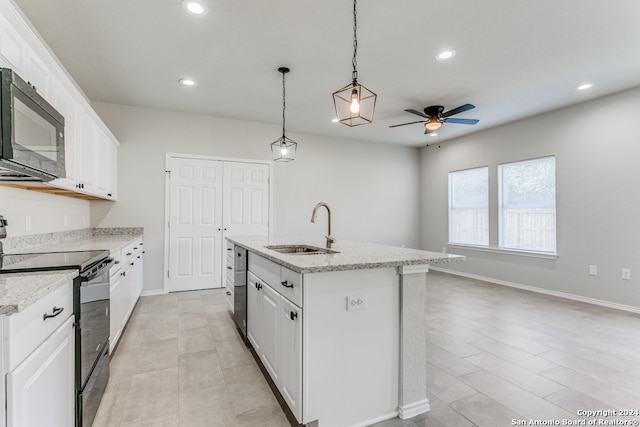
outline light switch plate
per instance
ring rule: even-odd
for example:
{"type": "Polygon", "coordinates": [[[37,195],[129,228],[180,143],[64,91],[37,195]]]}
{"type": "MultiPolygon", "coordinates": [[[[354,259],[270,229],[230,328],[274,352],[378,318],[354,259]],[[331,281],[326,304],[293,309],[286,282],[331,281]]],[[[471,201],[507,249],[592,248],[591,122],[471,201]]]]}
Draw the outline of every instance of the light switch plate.
{"type": "Polygon", "coordinates": [[[589,275],[593,276],[597,276],[597,265],[589,265],[589,275]]]}
{"type": "Polygon", "coordinates": [[[347,311],[363,310],[367,308],[367,294],[359,294],[357,295],[347,296],[347,311]]]}

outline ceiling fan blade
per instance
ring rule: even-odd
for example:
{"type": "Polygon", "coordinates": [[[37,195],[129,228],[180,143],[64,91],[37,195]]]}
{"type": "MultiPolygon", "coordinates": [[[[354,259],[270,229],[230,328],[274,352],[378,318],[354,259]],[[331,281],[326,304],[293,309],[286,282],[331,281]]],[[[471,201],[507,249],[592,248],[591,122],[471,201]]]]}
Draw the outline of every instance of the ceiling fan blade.
{"type": "Polygon", "coordinates": [[[391,128],[402,126],[413,124],[419,123],[423,123],[426,121],[422,120],[424,121],[418,121],[406,123],[396,125],[392,125],[388,127],[391,128]]]}
{"type": "Polygon", "coordinates": [[[406,109],[403,111],[409,112],[413,114],[415,114],[428,119],[431,117],[427,115],[422,112],[418,111],[414,109],[406,109]]]}
{"type": "Polygon", "coordinates": [[[443,121],[448,123],[461,124],[473,125],[477,124],[480,120],[475,119],[451,118],[447,118],[443,119],[443,121]]]}
{"type": "Polygon", "coordinates": [[[475,106],[471,104],[465,104],[463,105],[448,111],[442,114],[442,117],[447,117],[458,114],[462,112],[470,110],[474,108],[475,108],[475,106]]]}

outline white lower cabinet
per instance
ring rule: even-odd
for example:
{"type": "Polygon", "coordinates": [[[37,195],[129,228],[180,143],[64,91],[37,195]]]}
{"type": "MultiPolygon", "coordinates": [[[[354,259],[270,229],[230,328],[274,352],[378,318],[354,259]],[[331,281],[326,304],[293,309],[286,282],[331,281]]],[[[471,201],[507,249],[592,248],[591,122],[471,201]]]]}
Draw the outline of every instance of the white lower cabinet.
{"type": "Polygon", "coordinates": [[[74,378],[74,346],[73,317],[71,317],[61,326],[26,359],[15,369],[7,375],[7,427],[73,426],[75,421],[74,378]]]}
{"type": "Polygon", "coordinates": [[[279,333],[280,363],[278,388],[289,407],[300,423],[302,417],[302,328],[302,318],[303,310],[283,297],[280,297],[279,318],[279,333]]]}
{"type": "MultiPolygon", "coordinates": [[[[73,284],[70,280],[23,310],[7,316],[0,316],[1,352],[2,390],[0,394],[6,396],[2,403],[6,413],[0,411],[6,418],[6,427],[73,426],[75,418],[75,396],[74,367],[75,355],[73,303],[73,284]]],[[[2,419],[0,425],[5,425],[2,419]]]]}
{"type": "Polygon", "coordinates": [[[142,238],[137,240],[111,255],[119,264],[112,266],[110,284],[110,353],[114,350],[119,339],[120,338],[137,302],[143,287],[143,261],[144,255],[142,238]]]}
{"type": "Polygon", "coordinates": [[[262,304],[262,317],[261,321],[263,326],[261,341],[262,342],[260,358],[272,378],[276,384],[278,383],[280,364],[280,352],[279,344],[280,318],[279,313],[280,295],[268,285],[264,284],[259,291],[261,296],[259,304],[262,304]]]}
{"type": "Polygon", "coordinates": [[[302,420],[302,309],[290,301],[263,280],[250,271],[248,275],[247,298],[247,336],[262,363],[298,421],[302,420]]]}

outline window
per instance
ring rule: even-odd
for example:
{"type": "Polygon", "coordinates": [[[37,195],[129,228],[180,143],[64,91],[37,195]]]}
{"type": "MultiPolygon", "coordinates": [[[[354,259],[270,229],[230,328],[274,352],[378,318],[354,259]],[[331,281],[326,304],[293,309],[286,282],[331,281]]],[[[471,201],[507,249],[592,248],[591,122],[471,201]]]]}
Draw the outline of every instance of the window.
{"type": "Polygon", "coordinates": [[[556,253],[556,232],[555,157],[548,157],[500,165],[498,169],[499,177],[499,240],[501,248],[550,253],[556,253]]]}
{"type": "Polygon", "coordinates": [[[488,210],[488,167],[449,172],[449,243],[489,246],[488,210]]]}

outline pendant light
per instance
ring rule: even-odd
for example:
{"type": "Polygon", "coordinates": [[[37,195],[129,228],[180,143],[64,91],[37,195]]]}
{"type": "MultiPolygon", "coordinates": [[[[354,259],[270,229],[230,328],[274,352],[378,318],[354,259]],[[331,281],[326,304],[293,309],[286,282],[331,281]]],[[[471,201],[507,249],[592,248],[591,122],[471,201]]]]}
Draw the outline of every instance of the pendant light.
{"type": "Polygon", "coordinates": [[[351,127],[365,124],[372,123],[373,119],[377,95],[366,87],[358,83],[357,78],[357,15],[356,4],[357,0],[353,0],[353,35],[352,82],[346,86],[333,93],[333,97],[337,120],[341,123],[351,127]]]}
{"type": "Polygon", "coordinates": [[[297,143],[285,136],[285,109],[286,105],[285,100],[286,100],[285,85],[285,74],[291,70],[286,67],[281,67],[277,70],[282,73],[283,91],[282,114],[282,137],[272,143],[271,142],[272,159],[275,161],[279,161],[286,162],[294,160],[296,155],[297,143]]]}

